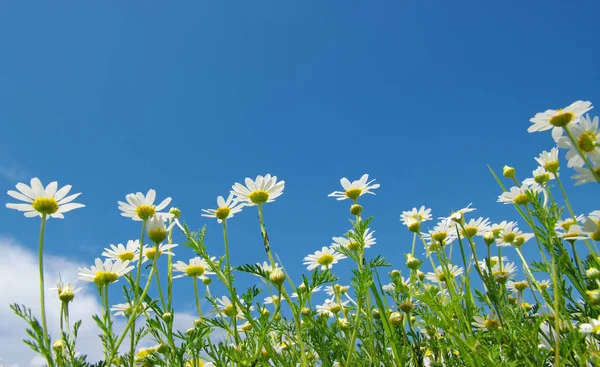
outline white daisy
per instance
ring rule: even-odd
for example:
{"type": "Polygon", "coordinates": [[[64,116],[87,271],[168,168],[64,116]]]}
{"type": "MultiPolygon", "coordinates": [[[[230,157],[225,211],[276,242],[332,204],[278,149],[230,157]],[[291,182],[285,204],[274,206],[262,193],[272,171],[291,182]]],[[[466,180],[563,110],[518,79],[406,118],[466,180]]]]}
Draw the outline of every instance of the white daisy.
{"type": "Polygon", "coordinates": [[[259,174],[254,181],[250,178],[246,178],[245,181],[246,186],[239,183],[235,183],[232,188],[233,191],[236,196],[236,201],[245,203],[248,206],[259,205],[272,202],[283,193],[285,181],[281,181],[277,182],[277,177],[266,174],[264,177],[259,174]]]}
{"type": "Polygon", "coordinates": [[[525,289],[529,288],[529,284],[524,280],[520,281],[508,281],[506,284],[507,289],[512,290],[510,291],[522,293],[525,289]]]}
{"type": "Polygon", "coordinates": [[[523,184],[521,187],[512,186],[509,191],[505,192],[498,196],[497,202],[506,204],[510,204],[525,205],[532,201],[534,195],[541,191],[541,187],[536,183],[532,185],[523,184]]]}
{"type": "Polygon", "coordinates": [[[278,268],[278,263],[274,263],[276,264],[273,266],[269,263],[266,261],[265,260],[262,264],[260,263],[255,264],[258,266],[264,271],[269,274],[275,269],[278,268]]]}
{"type": "Polygon", "coordinates": [[[557,231],[556,233],[558,237],[568,241],[585,240],[588,238],[585,234],[584,230],[583,229],[580,225],[578,225],[572,224],[574,225],[570,225],[568,230],[557,231]]]}
{"type": "Polygon", "coordinates": [[[331,297],[335,296],[336,292],[340,295],[343,295],[347,293],[350,287],[351,286],[345,286],[338,284],[334,285],[336,286],[326,286],[325,289],[325,293],[331,297]]]}
{"type": "Polygon", "coordinates": [[[461,209],[453,212],[447,217],[441,217],[438,219],[445,221],[447,225],[452,223],[453,222],[460,222],[464,220],[464,214],[475,211],[477,209],[475,208],[471,208],[472,203],[471,203],[466,207],[461,209]]]}
{"type": "Polygon", "coordinates": [[[496,281],[496,282],[504,284],[505,283],[516,275],[518,269],[516,265],[512,263],[504,263],[501,268],[499,264],[493,266],[492,271],[492,275],[496,281]]]}
{"type": "Polygon", "coordinates": [[[537,184],[542,185],[546,183],[550,180],[551,180],[555,179],[555,175],[552,173],[548,172],[545,168],[540,166],[540,167],[536,168],[532,173],[532,178],[528,178],[523,181],[524,186],[525,185],[532,185],[537,184]]]}
{"type": "Polygon", "coordinates": [[[495,237],[498,237],[502,231],[513,228],[518,223],[514,222],[510,221],[510,222],[506,221],[502,221],[502,222],[490,225],[489,231],[492,231],[495,237]]]}
{"type": "Polygon", "coordinates": [[[562,127],[569,125],[570,126],[578,122],[581,116],[592,108],[591,102],[587,101],[576,101],[564,109],[552,110],[547,110],[542,113],[538,113],[529,121],[533,123],[528,129],[528,132],[533,132],[544,131],[552,129],[552,135],[556,140],[562,133],[562,127]]]}
{"type": "Polygon", "coordinates": [[[239,213],[246,204],[245,202],[239,202],[234,198],[234,194],[235,193],[231,192],[226,200],[221,196],[217,196],[217,201],[218,209],[201,209],[205,213],[200,216],[212,218],[217,218],[219,224],[225,219],[231,218],[235,214],[239,213]]]}
{"type": "Polygon", "coordinates": [[[473,326],[481,330],[493,331],[498,329],[501,325],[499,321],[491,314],[489,314],[486,318],[480,317],[482,316],[477,315],[473,317],[474,321],[472,323],[473,326]]]}
{"type": "Polygon", "coordinates": [[[370,191],[378,188],[381,186],[378,184],[372,184],[375,180],[368,181],[369,177],[369,174],[364,174],[360,179],[355,181],[351,182],[345,177],[340,180],[341,185],[345,191],[335,191],[327,196],[334,197],[338,200],[344,200],[348,198],[355,201],[361,196],[365,194],[371,194],[376,195],[370,191]]]}
{"type": "Polygon", "coordinates": [[[143,254],[147,259],[152,261],[156,258],[158,259],[162,254],[174,256],[175,254],[170,250],[173,248],[179,246],[176,244],[159,244],[157,250],[156,246],[144,246],[143,254]]]}
{"type": "Polygon", "coordinates": [[[600,210],[596,211],[593,211],[583,223],[583,231],[589,235],[594,241],[600,241],[600,210]]]}
{"type": "MultiPolygon", "coordinates": [[[[132,309],[134,308],[134,304],[131,302],[129,303],[117,304],[113,305],[110,309],[110,311],[114,312],[114,316],[126,316],[128,317],[131,313],[132,309]]],[[[138,313],[147,312],[152,312],[152,310],[148,308],[147,303],[143,302],[139,305],[138,312],[138,313]]]]}
{"type": "Polygon", "coordinates": [[[129,265],[130,261],[113,260],[107,259],[103,262],[100,258],[96,258],[95,263],[96,264],[89,269],[85,268],[78,268],[79,273],[78,275],[80,280],[89,282],[93,282],[100,286],[103,286],[117,281],[119,277],[129,273],[134,267],[129,265]]]}
{"type": "MultiPolygon", "coordinates": [[[[332,237],[333,242],[331,247],[333,248],[344,247],[350,250],[354,251],[359,249],[359,243],[355,240],[350,238],[342,237],[332,237]]],[[[364,248],[366,249],[376,244],[376,240],[373,236],[374,232],[367,228],[363,234],[363,238],[364,248]]],[[[353,231],[350,229],[350,235],[353,235],[353,231]]]]}
{"type": "Polygon", "coordinates": [[[326,315],[329,317],[333,317],[342,310],[343,306],[344,307],[348,305],[349,301],[345,301],[338,303],[334,298],[324,300],[324,305],[317,305],[316,310],[318,314],[326,315]]]}
{"type": "Polygon", "coordinates": [[[206,275],[215,274],[209,270],[210,268],[208,263],[203,259],[196,257],[189,260],[189,264],[182,261],[178,261],[177,263],[173,264],[173,270],[176,272],[181,272],[182,274],[173,277],[173,279],[180,278],[185,276],[192,277],[203,277],[206,275]]]}
{"type": "Polygon", "coordinates": [[[390,284],[383,285],[382,288],[385,291],[390,292],[394,292],[396,289],[396,285],[393,283],[388,283],[390,284]]]}
{"type": "Polygon", "coordinates": [[[409,211],[405,211],[401,214],[400,219],[404,225],[408,226],[408,222],[410,219],[415,220],[420,223],[427,221],[432,220],[431,209],[424,207],[426,206],[421,206],[419,209],[415,208],[409,211]]]}
{"type": "MultiPolygon", "coordinates": [[[[478,261],[479,267],[483,270],[481,271],[487,272],[487,263],[486,259],[485,259],[478,261]]],[[[492,256],[490,259],[490,264],[492,267],[493,268],[497,265],[499,265],[499,260],[498,256],[492,256]]],[[[505,256],[503,256],[502,259],[503,262],[507,261],[509,259],[505,256]]]]}
{"type": "MultiPolygon", "coordinates": [[[[428,272],[426,275],[426,279],[433,282],[446,282],[447,278],[447,275],[442,266],[438,266],[435,270],[435,272],[428,272]]],[[[453,277],[457,277],[463,273],[464,269],[455,265],[449,265],[448,268],[449,274],[453,277]]]]}
{"type": "MultiPolygon", "coordinates": [[[[154,205],[156,194],[155,190],[150,189],[145,196],[140,192],[134,193],[136,194],[131,193],[126,196],[127,203],[119,201],[119,208],[122,212],[122,216],[131,218],[136,221],[146,220],[167,207],[171,201],[170,197],[165,198],[159,205],[154,205]]],[[[159,213],[164,216],[171,216],[167,213],[159,213]]]]}
{"type": "Polygon", "coordinates": [[[569,127],[569,129],[577,146],[574,146],[568,136],[562,136],[556,141],[559,148],[569,149],[566,154],[566,158],[568,159],[568,167],[581,167],[584,165],[584,161],[579,154],[577,147],[584,155],[600,158],[600,140],[599,117],[597,116],[592,120],[589,115],[583,117],[578,124],[574,124],[569,127]]]}
{"type": "MultiPolygon", "coordinates": [[[[302,294],[306,293],[307,289],[307,288],[304,282],[302,282],[297,288],[300,293],[302,294]]],[[[321,291],[322,287],[323,286],[318,286],[309,291],[308,294],[311,295],[320,291],[321,291]]],[[[291,298],[296,298],[298,297],[298,293],[297,292],[293,292],[295,293],[292,293],[291,298]]]]}
{"type": "Polygon", "coordinates": [[[591,322],[589,323],[580,324],[579,329],[580,332],[586,334],[600,334],[600,321],[597,319],[590,319],[591,322]]]}
{"type": "Polygon", "coordinates": [[[467,238],[472,238],[477,235],[482,236],[488,231],[490,224],[490,220],[487,218],[483,218],[481,217],[477,219],[472,219],[468,222],[464,224],[462,228],[460,228],[461,235],[467,238]]]}
{"type": "Polygon", "coordinates": [[[50,183],[44,188],[40,180],[36,177],[31,179],[30,186],[23,183],[18,183],[16,187],[18,191],[9,190],[7,194],[16,199],[26,202],[28,204],[18,203],[7,203],[5,207],[23,212],[25,216],[29,218],[38,216],[42,217],[43,215],[55,218],[64,218],[63,214],[75,209],[85,207],[85,205],[71,202],[78,197],[80,193],[74,194],[67,196],[71,189],[71,185],[67,185],[59,189],[56,181],[50,183]]]}
{"type": "Polygon", "coordinates": [[[544,151],[540,153],[539,157],[534,157],[538,164],[546,170],[551,173],[556,174],[560,166],[558,154],[558,148],[551,148],[550,152],[544,151]]]}
{"type": "Polygon", "coordinates": [[[499,236],[496,242],[497,246],[501,247],[512,246],[518,247],[534,237],[534,234],[530,233],[524,233],[517,228],[515,223],[511,225],[507,225],[505,229],[501,231],[499,236]]]}
{"type": "Polygon", "coordinates": [[[149,237],[152,242],[156,243],[160,243],[165,240],[165,239],[175,224],[175,222],[171,222],[168,227],[165,225],[165,221],[169,217],[163,213],[158,213],[149,218],[147,225],[147,232],[149,237]]]}
{"type": "Polygon", "coordinates": [[[270,296],[265,298],[264,299],[264,304],[272,304],[277,305],[286,300],[282,297],[284,296],[270,296]]]}
{"type": "MultiPolygon", "coordinates": [[[[233,311],[234,307],[230,299],[226,296],[222,296],[221,298],[216,297],[217,306],[221,314],[225,315],[225,316],[229,317],[233,316],[233,311]]],[[[244,318],[242,310],[238,307],[236,308],[237,314],[236,318],[239,320],[243,320],[244,318]]],[[[244,300],[238,296],[238,300],[242,306],[244,304],[244,300]]],[[[251,305],[250,310],[252,310],[255,308],[251,305]]]]}
{"type": "MultiPolygon", "coordinates": [[[[125,261],[132,261],[138,259],[139,253],[139,240],[129,240],[125,246],[120,242],[116,247],[114,244],[110,244],[110,248],[105,248],[105,250],[101,255],[111,259],[125,261]]],[[[145,261],[145,259],[142,260],[145,261]]]]}
{"type": "Polygon", "coordinates": [[[69,302],[73,300],[75,294],[81,291],[83,289],[80,287],[76,287],[76,282],[63,282],[59,275],[59,279],[55,288],[49,288],[52,290],[56,291],[59,299],[64,302],[69,302]]]}
{"type": "Polygon", "coordinates": [[[572,176],[572,179],[576,180],[575,185],[579,185],[591,182],[596,182],[595,174],[596,176],[600,176],[600,158],[594,156],[590,156],[589,160],[593,168],[594,172],[590,171],[587,167],[574,167],[574,170],[578,172],[578,173],[572,176]]]}
{"type": "Polygon", "coordinates": [[[429,233],[421,234],[426,241],[429,247],[434,244],[439,245],[446,245],[451,243],[457,238],[456,229],[456,224],[452,221],[441,220],[433,229],[429,230],[429,233]]]}
{"type": "Polygon", "coordinates": [[[571,226],[575,224],[582,223],[584,222],[585,216],[583,215],[580,215],[576,216],[575,220],[571,217],[569,217],[563,220],[562,219],[558,221],[554,227],[555,231],[568,231],[571,226]]]}
{"type": "Polygon", "coordinates": [[[330,248],[323,246],[321,250],[317,251],[313,254],[307,255],[304,259],[304,265],[307,265],[307,270],[312,270],[319,267],[323,270],[331,269],[334,264],[338,263],[338,261],[346,258],[346,256],[330,248]]]}

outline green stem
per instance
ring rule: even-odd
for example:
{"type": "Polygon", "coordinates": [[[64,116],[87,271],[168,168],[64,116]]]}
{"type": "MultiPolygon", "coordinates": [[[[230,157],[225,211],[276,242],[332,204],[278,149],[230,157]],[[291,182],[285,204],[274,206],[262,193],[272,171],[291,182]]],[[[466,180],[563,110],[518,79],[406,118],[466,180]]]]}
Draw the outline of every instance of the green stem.
{"type": "MultiPolygon", "coordinates": [[[[233,278],[230,259],[229,250],[229,246],[228,242],[226,218],[222,220],[224,242],[226,258],[226,274],[228,282],[228,286],[232,300],[236,295],[235,289],[233,283],[233,278]]],[[[232,317],[231,319],[234,336],[236,342],[239,346],[240,341],[240,337],[237,328],[237,317],[232,317]]],[[[235,302],[232,302],[233,310],[233,314],[237,316],[237,312],[235,302]]]]}
{"type": "MultiPolygon", "coordinates": [[[[138,300],[138,292],[139,284],[141,276],[141,272],[143,257],[143,246],[145,234],[146,225],[147,221],[143,219],[139,243],[139,247],[138,262],[136,272],[135,284],[133,288],[133,293],[134,297],[133,304],[135,305],[138,300]]],[[[135,360],[135,317],[133,317],[131,325],[130,346],[130,360],[131,366],[134,366],[135,360]]]]}
{"type": "Polygon", "coordinates": [[[155,253],[153,261],[153,266],[155,269],[156,274],[157,286],[161,303],[163,310],[163,312],[167,311],[162,290],[157,262],[160,255],[159,250],[158,252],[159,245],[157,242],[155,245],[155,253]]]}
{"type": "Polygon", "coordinates": [[[193,284],[195,299],[197,309],[200,320],[204,319],[203,318],[203,315],[201,310],[200,303],[197,286],[197,277],[193,277],[193,284]]]}
{"type": "Polygon", "coordinates": [[[39,240],[38,259],[39,272],[40,294],[40,302],[41,316],[43,332],[44,342],[48,351],[46,358],[50,366],[54,366],[54,362],[52,357],[51,348],[46,319],[45,300],[44,268],[43,263],[43,246],[44,240],[45,226],[47,218],[47,214],[42,214],[42,218],[41,223],[39,240]]]}
{"type": "Polygon", "coordinates": [[[262,204],[258,204],[258,211],[260,226],[261,228],[261,232],[263,239],[265,251],[267,252],[272,268],[275,268],[275,263],[271,250],[268,236],[264,222],[262,207],[262,204]]]}
{"type": "Polygon", "coordinates": [[[557,171],[557,173],[555,173],[555,177],[558,184],[561,192],[565,201],[565,203],[574,221],[577,223],[576,215],[575,214],[571,206],[563,186],[560,178],[557,171]]]}

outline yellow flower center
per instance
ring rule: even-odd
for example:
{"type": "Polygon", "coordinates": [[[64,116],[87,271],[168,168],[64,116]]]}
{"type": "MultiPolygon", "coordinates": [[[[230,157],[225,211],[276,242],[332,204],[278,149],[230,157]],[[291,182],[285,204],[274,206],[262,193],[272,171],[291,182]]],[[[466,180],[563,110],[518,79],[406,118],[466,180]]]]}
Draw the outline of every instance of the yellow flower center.
{"type": "Polygon", "coordinates": [[[204,366],[204,362],[203,362],[200,360],[191,360],[186,362],[186,367],[200,367],[204,366]]]}
{"type": "Polygon", "coordinates": [[[111,272],[97,272],[95,277],[94,278],[94,282],[99,286],[104,286],[110,283],[115,282],[118,278],[118,274],[111,272]]]}
{"type": "Polygon", "coordinates": [[[195,278],[196,277],[198,277],[204,274],[205,270],[203,266],[197,265],[191,265],[186,268],[185,273],[187,276],[195,278]]]}
{"type": "Polygon", "coordinates": [[[498,283],[503,284],[509,279],[509,273],[503,270],[501,271],[497,271],[493,273],[494,278],[498,283]]]}
{"type": "Polygon", "coordinates": [[[321,265],[326,266],[330,265],[334,260],[334,256],[330,254],[323,254],[317,259],[317,263],[321,265]]]}
{"type": "Polygon", "coordinates": [[[545,163],[543,167],[549,172],[556,174],[560,166],[559,161],[557,160],[553,161],[549,161],[545,163]]]}
{"type": "Polygon", "coordinates": [[[267,202],[269,197],[269,195],[266,191],[262,190],[257,190],[252,192],[248,195],[248,196],[251,201],[255,204],[263,204],[267,202]]]}
{"type": "Polygon", "coordinates": [[[535,176],[534,179],[535,182],[542,185],[550,180],[550,174],[548,173],[544,173],[535,176]]]}
{"type": "Polygon", "coordinates": [[[525,237],[523,236],[519,236],[515,238],[514,245],[518,247],[522,245],[525,241],[525,237]]]}
{"type": "Polygon", "coordinates": [[[595,221],[593,222],[597,225],[598,229],[596,232],[590,234],[590,237],[595,241],[600,241],[600,221],[595,221]]]}
{"type": "MultiPolygon", "coordinates": [[[[218,219],[223,220],[228,218],[230,213],[230,208],[228,207],[221,207],[217,209],[215,215],[218,219]]],[[[268,198],[268,193],[267,195],[267,200],[268,198]]],[[[266,198],[265,201],[266,203],[266,198]]]]}
{"type": "Polygon", "coordinates": [[[122,261],[129,261],[133,260],[135,255],[134,252],[128,251],[124,251],[118,255],[118,258],[122,261]]]}
{"type": "Polygon", "coordinates": [[[341,306],[338,304],[336,304],[329,307],[329,311],[335,314],[339,313],[341,309],[341,306]]]}
{"type": "Polygon", "coordinates": [[[136,213],[139,218],[143,220],[146,220],[154,215],[156,212],[154,207],[149,205],[141,205],[136,209],[136,213]]]}
{"type": "Polygon", "coordinates": [[[515,282],[514,285],[514,287],[517,291],[522,292],[527,288],[528,288],[528,284],[525,282],[515,282]]]}
{"type": "Polygon", "coordinates": [[[48,215],[53,214],[57,212],[59,208],[57,201],[52,197],[49,198],[45,197],[39,197],[34,200],[32,205],[35,210],[42,214],[48,215]]]}
{"type": "Polygon", "coordinates": [[[349,198],[355,201],[356,200],[361,196],[362,192],[363,191],[359,188],[350,188],[352,189],[346,190],[345,195],[349,198]]]}
{"type": "Polygon", "coordinates": [[[520,205],[524,205],[530,202],[530,199],[528,195],[523,193],[516,195],[513,201],[516,204],[520,205]]]}
{"type": "Polygon", "coordinates": [[[147,250],[146,250],[145,254],[148,259],[153,260],[157,259],[161,256],[162,252],[163,251],[158,250],[155,248],[151,248],[147,250]]]}
{"type": "Polygon", "coordinates": [[[597,135],[592,131],[585,131],[579,138],[577,143],[579,148],[583,151],[585,152],[589,152],[593,151],[596,147],[597,143],[597,135]]]}
{"type": "Polygon", "coordinates": [[[463,231],[463,235],[466,237],[471,238],[475,236],[478,232],[478,228],[474,226],[465,226],[463,231]]]}
{"type": "Polygon", "coordinates": [[[227,316],[232,316],[234,311],[233,306],[232,304],[228,304],[230,305],[226,305],[223,309],[223,313],[227,316]]]}
{"type": "Polygon", "coordinates": [[[513,232],[508,232],[503,235],[503,241],[507,243],[513,243],[516,237],[516,234],[513,232]]]}
{"type": "Polygon", "coordinates": [[[438,242],[442,243],[447,237],[447,232],[438,232],[431,235],[432,239],[438,242]]]}
{"type": "Polygon", "coordinates": [[[490,319],[486,319],[484,324],[486,329],[490,330],[494,330],[498,329],[500,325],[498,321],[496,320],[490,319]]]}
{"type": "Polygon", "coordinates": [[[252,325],[249,323],[248,322],[244,323],[241,327],[242,331],[247,332],[251,330],[252,329],[252,325]]]}
{"type": "Polygon", "coordinates": [[[441,272],[441,273],[436,274],[439,281],[444,282],[446,281],[446,277],[445,273],[441,272]]]}
{"type": "Polygon", "coordinates": [[[155,243],[161,243],[165,239],[167,235],[167,231],[163,228],[154,228],[156,229],[152,229],[148,230],[148,235],[151,240],[155,243]]]}
{"type": "Polygon", "coordinates": [[[559,127],[564,127],[574,119],[574,114],[570,112],[562,113],[562,109],[558,109],[560,110],[557,110],[557,115],[550,118],[549,123],[554,126],[559,127]]]}
{"type": "Polygon", "coordinates": [[[355,241],[351,241],[345,246],[350,250],[354,251],[358,250],[359,246],[359,243],[355,241]]]}

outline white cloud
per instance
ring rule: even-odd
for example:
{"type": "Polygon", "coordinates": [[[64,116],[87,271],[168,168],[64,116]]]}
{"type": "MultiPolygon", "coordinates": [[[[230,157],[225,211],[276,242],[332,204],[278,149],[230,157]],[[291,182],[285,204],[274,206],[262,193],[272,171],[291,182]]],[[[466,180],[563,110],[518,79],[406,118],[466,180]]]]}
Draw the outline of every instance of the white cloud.
{"type": "Polygon", "coordinates": [[[22,181],[27,178],[27,174],[24,169],[16,165],[0,164],[0,176],[4,177],[7,180],[13,182],[22,181]]]}
{"type": "MultiPolygon", "coordinates": [[[[37,254],[33,251],[25,248],[12,238],[0,237],[0,321],[0,363],[6,366],[13,367],[40,366],[43,362],[22,340],[25,336],[26,323],[12,312],[8,305],[15,303],[23,304],[31,308],[34,315],[40,320],[39,289],[39,282],[37,266],[37,254]]],[[[88,361],[95,362],[102,358],[103,351],[99,337],[99,329],[92,319],[93,315],[101,313],[101,305],[93,287],[86,286],[75,298],[70,307],[70,322],[82,320],[82,324],[77,342],[77,351],[88,356],[88,361]]],[[[77,280],[77,267],[90,266],[64,257],[44,256],[46,296],[46,312],[49,331],[55,341],[59,333],[59,320],[60,304],[55,291],[48,290],[56,285],[59,271],[63,281],[77,280]]],[[[194,315],[178,312],[175,318],[175,329],[185,330],[193,325],[194,315]]],[[[124,318],[116,318],[115,329],[118,334],[124,327],[124,318]]],[[[140,346],[154,345],[152,341],[143,339],[140,346]]],[[[122,347],[127,348],[127,341],[122,347]]]]}

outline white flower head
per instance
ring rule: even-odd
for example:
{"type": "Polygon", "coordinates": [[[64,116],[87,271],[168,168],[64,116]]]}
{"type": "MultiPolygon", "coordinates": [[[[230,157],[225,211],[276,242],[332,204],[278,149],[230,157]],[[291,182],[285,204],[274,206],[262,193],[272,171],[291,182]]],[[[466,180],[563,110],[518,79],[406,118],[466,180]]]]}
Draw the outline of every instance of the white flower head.
{"type": "Polygon", "coordinates": [[[110,244],[110,248],[105,248],[105,250],[102,254],[102,256],[115,260],[128,261],[132,261],[138,259],[139,255],[139,240],[128,240],[126,245],[119,243],[118,245],[110,244]]]}
{"type": "Polygon", "coordinates": [[[592,319],[590,320],[591,322],[590,323],[586,323],[580,324],[579,329],[580,332],[584,334],[594,334],[599,335],[600,333],[600,321],[597,319],[592,319]]]}
{"type": "Polygon", "coordinates": [[[231,192],[226,200],[221,196],[217,196],[217,201],[218,209],[201,209],[206,214],[201,214],[202,217],[216,218],[219,223],[226,219],[231,218],[236,214],[242,211],[242,209],[246,204],[246,202],[239,202],[234,198],[234,194],[235,193],[231,192]]]}
{"type": "Polygon", "coordinates": [[[448,275],[454,278],[464,273],[464,269],[455,265],[449,265],[448,270],[449,274],[447,274],[442,266],[438,266],[435,270],[435,272],[428,272],[426,275],[426,279],[433,282],[445,282],[449,279],[447,277],[448,275]]]}
{"type": "Polygon", "coordinates": [[[532,173],[532,177],[524,180],[522,184],[532,186],[536,184],[543,185],[549,181],[555,179],[555,175],[549,172],[543,167],[539,166],[539,167],[535,169],[532,173]]]}
{"type": "Polygon", "coordinates": [[[304,259],[304,265],[307,265],[307,270],[312,270],[319,267],[323,270],[331,269],[334,264],[338,263],[338,261],[346,258],[346,256],[330,248],[323,246],[321,250],[316,252],[312,254],[307,255],[304,259]]]}
{"type": "MultiPolygon", "coordinates": [[[[229,317],[233,316],[234,312],[234,306],[231,301],[227,296],[223,296],[220,298],[216,297],[216,301],[219,312],[219,315],[223,315],[229,317]]],[[[237,314],[236,318],[239,320],[243,320],[244,318],[243,312],[238,305],[236,308],[237,314]]],[[[238,299],[241,305],[244,305],[244,300],[238,296],[238,299]]],[[[250,310],[252,310],[255,308],[251,305],[250,310]]]]}
{"type": "Polygon", "coordinates": [[[525,205],[531,202],[537,193],[539,193],[542,189],[540,185],[536,183],[529,185],[524,183],[521,187],[512,186],[509,191],[504,192],[498,196],[497,202],[506,204],[510,204],[525,205]]]}
{"type": "Polygon", "coordinates": [[[39,216],[43,216],[55,218],[64,218],[63,214],[75,209],[85,207],[85,205],[77,203],[72,203],[81,193],[74,194],[67,196],[71,189],[71,185],[67,185],[59,189],[56,181],[51,182],[44,188],[40,180],[36,177],[31,179],[30,186],[23,183],[18,183],[16,187],[18,191],[8,190],[7,195],[26,203],[7,203],[5,207],[23,212],[25,216],[29,218],[39,216]]]}
{"type": "MultiPolygon", "coordinates": [[[[129,317],[130,314],[134,307],[133,301],[128,303],[118,304],[113,305],[110,309],[110,311],[114,312],[114,316],[125,316],[129,317]]],[[[152,310],[148,308],[148,305],[144,302],[143,302],[139,305],[138,312],[138,313],[147,312],[152,312],[152,310]]]]}
{"type": "Polygon", "coordinates": [[[421,206],[419,209],[415,208],[409,211],[405,211],[401,214],[400,219],[404,225],[408,226],[410,219],[419,222],[419,223],[431,220],[432,219],[431,210],[430,208],[426,208],[425,206],[421,206]]]}
{"type": "Polygon", "coordinates": [[[59,299],[63,302],[69,302],[73,300],[75,294],[81,291],[82,289],[81,287],[77,287],[75,282],[63,282],[59,274],[59,279],[55,288],[50,288],[50,290],[56,291],[59,299]]]}
{"type": "Polygon", "coordinates": [[[344,191],[335,191],[327,196],[334,197],[338,200],[342,200],[349,199],[355,201],[361,196],[365,194],[371,194],[376,195],[371,191],[380,187],[380,184],[373,184],[374,180],[369,181],[369,174],[364,174],[360,179],[355,181],[351,182],[345,177],[340,180],[340,182],[344,191]]]}
{"type": "MultiPolygon", "coordinates": [[[[340,247],[344,247],[350,250],[354,251],[359,249],[360,245],[356,240],[352,238],[342,237],[332,237],[333,242],[331,247],[335,249],[340,247]]],[[[366,249],[376,244],[376,240],[373,236],[374,232],[367,228],[363,234],[363,240],[364,248],[366,249]]],[[[354,235],[353,230],[350,230],[350,236],[354,235]]]]}
{"type": "Polygon", "coordinates": [[[196,257],[189,260],[189,264],[182,261],[178,261],[177,263],[173,264],[173,270],[176,272],[181,272],[182,274],[173,277],[173,279],[180,278],[186,276],[193,278],[195,277],[198,278],[203,277],[210,274],[214,274],[214,272],[210,271],[210,267],[208,263],[203,259],[199,257],[196,257]]]}
{"type": "Polygon", "coordinates": [[[600,140],[599,117],[597,116],[592,120],[589,115],[583,117],[578,124],[572,124],[569,128],[576,145],[574,145],[568,136],[562,136],[557,139],[557,144],[559,148],[569,149],[566,154],[566,158],[568,159],[568,167],[584,167],[584,161],[580,155],[578,150],[588,157],[600,158],[600,140]]]}
{"type": "MultiPolygon", "coordinates": [[[[156,198],[156,190],[150,189],[145,196],[142,192],[132,193],[126,195],[127,203],[119,201],[119,208],[122,212],[122,216],[131,218],[135,221],[147,220],[167,207],[172,200],[169,196],[157,205],[153,205],[156,198]]],[[[163,216],[172,216],[168,213],[159,213],[163,216]]]]}
{"type": "Polygon", "coordinates": [[[579,185],[592,182],[596,182],[596,177],[593,175],[600,176],[600,158],[595,156],[590,156],[589,159],[593,169],[593,172],[589,170],[587,166],[585,167],[574,167],[574,170],[578,172],[578,173],[572,176],[572,179],[576,180],[575,185],[579,185]]]}
{"type": "Polygon", "coordinates": [[[582,228],[583,232],[587,233],[594,241],[600,241],[600,210],[596,210],[598,211],[594,211],[584,220],[582,228]]]}
{"type": "Polygon", "coordinates": [[[461,209],[453,212],[447,217],[440,217],[439,219],[445,221],[447,226],[448,225],[453,223],[451,222],[455,222],[459,223],[463,221],[464,221],[464,214],[475,211],[477,209],[475,208],[471,208],[472,203],[471,203],[466,207],[461,209]]]}
{"type": "Polygon", "coordinates": [[[463,225],[460,231],[462,236],[468,238],[472,238],[477,235],[482,236],[489,230],[490,226],[490,220],[487,218],[483,218],[481,217],[477,219],[471,219],[463,225]]]}
{"type": "Polygon", "coordinates": [[[95,265],[89,269],[85,268],[79,268],[79,279],[88,282],[93,282],[100,286],[104,286],[117,281],[118,278],[130,272],[134,267],[129,265],[131,261],[126,261],[106,259],[103,263],[99,257],[95,261],[95,265]]]}
{"type": "Polygon", "coordinates": [[[438,245],[446,245],[451,243],[457,238],[456,227],[456,223],[453,221],[447,221],[444,217],[443,220],[427,233],[422,235],[427,242],[427,246],[438,245]]]}
{"type": "Polygon", "coordinates": [[[558,139],[562,134],[562,128],[566,126],[571,126],[579,121],[581,116],[592,108],[591,102],[587,101],[577,101],[562,109],[554,110],[547,110],[542,113],[538,113],[529,121],[533,124],[528,128],[528,132],[532,132],[545,131],[551,129],[553,138],[558,139]]]}
{"type": "Polygon", "coordinates": [[[269,173],[264,176],[258,175],[255,180],[248,178],[245,179],[245,186],[239,183],[235,183],[232,187],[233,192],[236,196],[236,201],[245,203],[248,206],[260,205],[272,202],[284,192],[285,181],[281,181],[277,182],[277,176],[271,176],[269,173]]]}
{"type": "Polygon", "coordinates": [[[560,166],[559,158],[558,153],[558,149],[555,147],[550,150],[550,152],[544,150],[539,156],[540,157],[535,157],[535,159],[539,165],[549,172],[555,174],[556,174],[560,166]]]}
{"type": "Polygon", "coordinates": [[[148,236],[152,242],[156,243],[160,243],[165,240],[165,239],[175,224],[174,221],[170,223],[168,227],[166,225],[164,221],[168,219],[168,215],[162,213],[157,213],[150,218],[147,223],[147,230],[148,236]]]}
{"type": "Polygon", "coordinates": [[[172,256],[176,255],[170,250],[178,246],[178,244],[161,244],[154,246],[144,246],[143,251],[143,256],[152,261],[159,258],[163,254],[172,256]]]}
{"type": "Polygon", "coordinates": [[[329,317],[333,317],[341,311],[343,307],[345,307],[350,301],[344,301],[340,303],[335,300],[335,297],[330,299],[326,299],[323,305],[317,305],[316,308],[318,314],[325,315],[329,317]]]}

